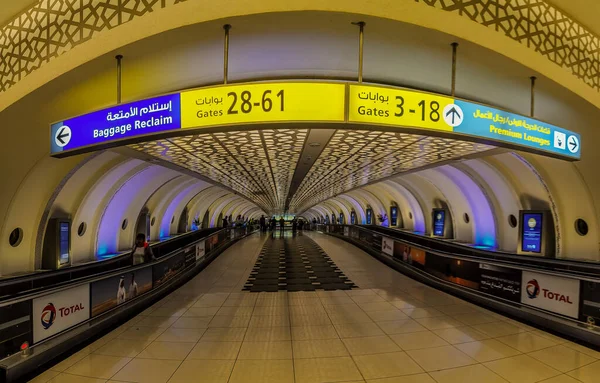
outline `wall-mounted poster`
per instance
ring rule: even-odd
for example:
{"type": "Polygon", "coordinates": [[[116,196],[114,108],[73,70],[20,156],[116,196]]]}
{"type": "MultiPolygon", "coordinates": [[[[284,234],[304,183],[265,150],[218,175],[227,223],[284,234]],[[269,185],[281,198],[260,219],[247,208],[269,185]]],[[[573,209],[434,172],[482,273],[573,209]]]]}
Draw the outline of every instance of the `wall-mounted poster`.
{"type": "Polygon", "coordinates": [[[505,299],[515,302],[520,302],[521,296],[521,278],[522,280],[521,270],[514,269],[481,263],[479,266],[480,274],[480,291],[505,299]]]}
{"type": "Polygon", "coordinates": [[[195,249],[196,249],[195,254],[195,260],[198,261],[204,258],[206,253],[205,250],[205,241],[200,241],[200,242],[196,244],[195,249]]]}
{"type": "Polygon", "coordinates": [[[121,275],[91,283],[91,302],[92,310],[91,315],[94,317],[151,290],[152,288],[152,268],[149,267],[132,272],[124,273],[121,275]]]}

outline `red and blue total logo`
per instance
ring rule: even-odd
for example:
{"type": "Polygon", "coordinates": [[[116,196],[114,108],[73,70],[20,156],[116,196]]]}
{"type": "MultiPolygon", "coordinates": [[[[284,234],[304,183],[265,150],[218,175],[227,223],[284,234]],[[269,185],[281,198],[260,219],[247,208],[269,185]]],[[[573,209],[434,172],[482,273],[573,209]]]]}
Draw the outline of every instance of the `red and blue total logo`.
{"type": "Polygon", "coordinates": [[[528,297],[531,299],[537,298],[540,292],[540,288],[539,284],[536,279],[532,279],[527,283],[526,290],[528,297]]]}
{"type": "Polygon", "coordinates": [[[41,316],[41,323],[45,330],[51,327],[55,320],[57,315],[55,307],[52,303],[48,303],[44,308],[42,311],[41,316]]]}

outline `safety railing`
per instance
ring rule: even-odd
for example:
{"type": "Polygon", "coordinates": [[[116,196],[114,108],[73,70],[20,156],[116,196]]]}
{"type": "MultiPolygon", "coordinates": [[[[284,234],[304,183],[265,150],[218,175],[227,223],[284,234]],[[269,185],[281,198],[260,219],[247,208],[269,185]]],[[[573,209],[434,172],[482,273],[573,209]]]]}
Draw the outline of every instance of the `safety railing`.
{"type": "MultiPolygon", "coordinates": [[[[477,296],[500,303],[505,307],[510,306],[527,314],[539,314],[550,327],[560,327],[564,332],[596,345],[600,345],[600,327],[595,326],[600,320],[600,276],[597,265],[585,262],[540,258],[531,259],[526,256],[472,250],[443,241],[425,238],[375,226],[341,225],[318,225],[318,230],[344,239],[364,249],[393,267],[420,276],[422,280],[435,281],[437,286],[442,285],[451,286],[453,290],[466,292],[463,296],[477,296]],[[572,331],[564,326],[576,327],[578,331],[572,331]]],[[[517,310],[510,310],[513,315],[517,310]]]]}
{"type": "Polygon", "coordinates": [[[5,377],[19,375],[28,368],[14,368],[10,375],[8,371],[12,368],[40,356],[46,342],[52,342],[76,328],[101,321],[103,317],[162,291],[196,269],[208,263],[226,247],[237,240],[255,231],[254,226],[236,228],[216,229],[201,238],[197,238],[193,241],[178,240],[180,246],[167,254],[164,245],[162,256],[155,261],[135,266],[124,267],[114,271],[75,280],[43,290],[20,294],[0,302],[0,359],[0,382],[4,373],[5,377]],[[25,357],[16,354],[27,348],[29,356],[25,357]]]}
{"type": "MultiPolygon", "coordinates": [[[[0,279],[0,302],[5,299],[45,289],[52,286],[53,287],[91,276],[113,271],[131,265],[131,252],[127,251],[108,259],[100,260],[80,265],[76,265],[56,270],[43,270],[24,275],[0,279]]],[[[194,242],[219,230],[219,228],[206,228],[180,235],[151,245],[154,255],[159,258],[189,243],[194,242]]]]}

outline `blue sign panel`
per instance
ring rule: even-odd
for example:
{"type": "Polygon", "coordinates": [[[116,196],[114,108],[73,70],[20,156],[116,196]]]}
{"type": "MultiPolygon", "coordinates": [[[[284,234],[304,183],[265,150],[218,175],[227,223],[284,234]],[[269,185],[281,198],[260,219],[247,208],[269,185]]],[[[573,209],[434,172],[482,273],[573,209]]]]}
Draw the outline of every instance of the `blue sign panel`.
{"type": "MultiPolygon", "coordinates": [[[[454,122],[453,132],[500,141],[544,151],[563,156],[580,159],[581,153],[581,142],[579,134],[536,120],[490,107],[461,100],[455,100],[455,104],[460,109],[455,109],[457,118],[454,122]],[[462,117],[459,112],[462,112],[462,117]]],[[[452,114],[452,109],[447,111],[452,114]]]]}
{"type": "Polygon", "coordinates": [[[356,214],[353,210],[351,213],[351,224],[354,224],[352,225],[356,224],[356,214]]]}
{"type": "Polygon", "coordinates": [[[433,232],[434,236],[444,236],[445,222],[445,211],[443,210],[434,210],[433,216],[434,214],[433,227],[433,232]]]}
{"type": "Polygon", "coordinates": [[[172,94],[120,105],[56,123],[51,126],[51,153],[55,154],[65,151],[78,149],[94,145],[105,144],[113,141],[172,130],[181,128],[181,111],[180,94],[172,94]]]}
{"type": "Polygon", "coordinates": [[[540,213],[524,213],[523,216],[522,247],[522,251],[527,252],[534,252],[539,253],[541,252],[542,236],[542,223],[543,215],[540,213]]]}
{"type": "Polygon", "coordinates": [[[339,217],[339,222],[340,224],[344,224],[345,223],[344,220],[344,216],[343,212],[340,212],[339,217]]]}
{"type": "Polygon", "coordinates": [[[372,209],[367,209],[366,214],[366,218],[367,224],[372,224],[372,209]]]}
{"type": "Polygon", "coordinates": [[[397,226],[398,208],[394,206],[393,205],[390,209],[390,213],[391,223],[392,226],[397,226]]]}

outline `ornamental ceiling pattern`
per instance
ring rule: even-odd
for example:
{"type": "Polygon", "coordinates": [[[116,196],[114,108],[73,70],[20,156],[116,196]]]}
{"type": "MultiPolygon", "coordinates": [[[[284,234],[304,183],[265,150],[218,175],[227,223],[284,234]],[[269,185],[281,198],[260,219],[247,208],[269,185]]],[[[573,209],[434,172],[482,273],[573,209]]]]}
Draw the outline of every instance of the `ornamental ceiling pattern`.
{"type": "MultiPolygon", "coordinates": [[[[91,39],[97,34],[164,8],[175,6],[180,3],[200,0],[40,0],[0,29],[0,92],[4,92],[38,68],[64,53],[91,39]]],[[[575,76],[594,89],[600,90],[600,39],[575,21],[551,5],[539,0],[404,0],[418,3],[456,14],[493,29],[537,52],[552,62],[568,70],[575,76]]]]}
{"type": "Polygon", "coordinates": [[[382,179],[442,162],[478,154],[494,148],[487,145],[451,139],[402,133],[353,130],[336,130],[295,191],[290,189],[292,179],[307,143],[309,129],[264,129],[249,131],[232,131],[171,138],[129,145],[134,149],[157,159],[170,162],[227,187],[244,196],[270,214],[304,211],[322,201],[351,190],[382,179]],[[289,197],[290,203],[285,205],[289,197]]]}

